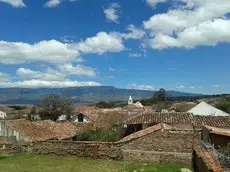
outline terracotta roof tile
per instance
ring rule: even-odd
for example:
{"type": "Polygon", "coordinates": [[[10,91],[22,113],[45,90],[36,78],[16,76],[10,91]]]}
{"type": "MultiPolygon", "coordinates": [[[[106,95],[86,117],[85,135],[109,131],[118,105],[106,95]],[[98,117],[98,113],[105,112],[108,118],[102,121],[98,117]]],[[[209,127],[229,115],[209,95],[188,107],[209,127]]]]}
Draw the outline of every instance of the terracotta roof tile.
{"type": "Polygon", "coordinates": [[[177,112],[162,113],[156,112],[152,112],[154,113],[142,113],[133,117],[129,118],[122,123],[127,124],[154,124],[162,122],[164,123],[171,124],[176,124],[180,123],[189,124],[193,124],[195,128],[200,128],[204,125],[216,127],[225,128],[230,127],[230,116],[196,116],[190,113],[182,112],[181,113],[177,112]]]}
{"type": "Polygon", "coordinates": [[[74,136],[76,132],[76,128],[73,124],[69,123],[57,123],[50,120],[46,120],[40,121],[31,122],[26,120],[10,120],[5,122],[5,125],[10,128],[23,134],[31,138],[35,141],[54,140],[54,139],[59,140],[66,139],[74,136]]]}
{"type": "Polygon", "coordinates": [[[163,123],[159,123],[159,124],[154,125],[145,129],[138,131],[127,136],[121,139],[119,142],[126,142],[131,140],[136,139],[143,136],[147,135],[160,130],[163,129],[177,129],[169,125],[163,123]]]}

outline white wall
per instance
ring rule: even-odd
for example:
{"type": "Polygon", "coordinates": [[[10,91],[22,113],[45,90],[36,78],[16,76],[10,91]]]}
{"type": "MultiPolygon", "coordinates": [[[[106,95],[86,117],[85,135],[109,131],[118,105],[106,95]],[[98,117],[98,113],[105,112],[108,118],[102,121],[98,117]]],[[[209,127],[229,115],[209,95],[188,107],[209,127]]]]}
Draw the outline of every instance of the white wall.
{"type": "Polygon", "coordinates": [[[0,112],[0,118],[4,118],[2,119],[6,118],[6,113],[1,111],[0,112]]]}

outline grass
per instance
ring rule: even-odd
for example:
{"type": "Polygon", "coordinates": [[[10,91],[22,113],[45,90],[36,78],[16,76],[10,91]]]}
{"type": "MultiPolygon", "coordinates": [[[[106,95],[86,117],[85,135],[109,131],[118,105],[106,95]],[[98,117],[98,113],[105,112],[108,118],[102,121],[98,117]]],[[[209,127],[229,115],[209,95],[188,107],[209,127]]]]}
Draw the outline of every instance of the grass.
{"type": "Polygon", "coordinates": [[[182,168],[185,166],[173,164],[161,164],[133,163],[123,162],[108,160],[95,160],[84,158],[79,158],[71,156],[72,157],[52,156],[43,155],[25,154],[19,154],[14,156],[8,157],[0,158],[0,171],[3,172],[180,172],[180,168],[182,168]]]}

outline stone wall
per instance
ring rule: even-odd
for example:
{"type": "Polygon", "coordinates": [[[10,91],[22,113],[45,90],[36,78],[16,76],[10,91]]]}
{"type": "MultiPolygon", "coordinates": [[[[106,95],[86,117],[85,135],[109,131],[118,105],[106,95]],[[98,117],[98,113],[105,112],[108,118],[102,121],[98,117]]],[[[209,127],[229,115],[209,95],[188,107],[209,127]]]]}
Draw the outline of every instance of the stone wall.
{"type": "Polygon", "coordinates": [[[17,143],[16,137],[12,137],[14,136],[10,137],[0,136],[0,156],[6,156],[11,155],[13,154],[21,151],[21,149],[19,145],[17,143]]]}
{"type": "Polygon", "coordinates": [[[199,132],[195,134],[193,130],[165,130],[163,131],[158,131],[133,140],[129,141],[122,146],[122,149],[134,150],[151,151],[173,152],[177,152],[190,153],[192,152],[193,145],[200,136],[199,132]]]}
{"type": "Polygon", "coordinates": [[[45,141],[41,142],[33,142],[33,144],[30,150],[34,153],[48,154],[65,155],[75,155],[81,157],[103,158],[119,159],[121,159],[121,155],[120,150],[118,144],[114,143],[102,142],[86,142],[80,141],[82,142],[75,141],[77,142],[71,141],[45,141]]]}
{"type": "Polygon", "coordinates": [[[186,164],[191,165],[191,153],[170,152],[151,151],[132,150],[130,150],[124,149],[126,150],[122,150],[122,154],[123,160],[129,161],[148,162],[152,162],[163,163],[161,162],[168,163],[175,163],[186,164]]]}

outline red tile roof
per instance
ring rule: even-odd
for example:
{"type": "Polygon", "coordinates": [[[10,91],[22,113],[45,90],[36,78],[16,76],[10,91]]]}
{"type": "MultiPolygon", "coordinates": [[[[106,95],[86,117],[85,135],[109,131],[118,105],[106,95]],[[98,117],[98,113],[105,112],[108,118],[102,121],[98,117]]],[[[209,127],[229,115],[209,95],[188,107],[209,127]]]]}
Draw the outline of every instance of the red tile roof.
{"type": "Polygon", "coordinates": [[[69,123],[57,123],[50,120],[37,121],[33,122],[25,120],[10,120],[5,122],[5,125],[11,129],[21,133],[28,137],[29,137],[34,141],[54,140],[60,140],[69,138],[73,137],[76,133],[76,128],[73,124],[69,123]]]}
{"type": "Polygon", "coordinates": [[[143,113],[139,115],[129,119],[124,122],[126,124],[152,124],[161,123],[161,122],[169,124],[182,123],[191,123],[192,114],[186,113],[162,113],[156,112],[154,113],[143,113]]]}
{"type": "Polygon", "coordinates": [[[118,142],[126,142],[131,140],[136,139],[141,137],[152,133],[158,131],[162,129],[177,129],[169,125],[163,123],[159,123],[159,124],[154,125],[145,129],[138,131],[123,138],[118,142]]]}
{"type": "Polygon", "coordinates": [[[136,116],[132,117],[128,119],[123,122],[125,124],[154,124],[162,122],[164,123],[171,124],[180,124],[178,123],[185,124],[194,124],[192,125],[196,128],[200,128],[204,125],[223,128],[230,128],[230,117],[228,116],[196,116],[190,113],[180,112],[182,113],[177,112],[173,113],[175,112],[164,113],[154,112],[152,113],[142,113],[136,116]]]}

